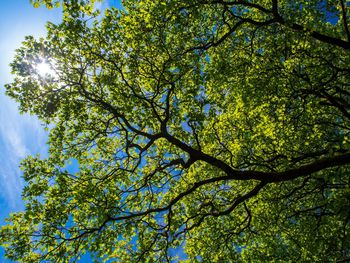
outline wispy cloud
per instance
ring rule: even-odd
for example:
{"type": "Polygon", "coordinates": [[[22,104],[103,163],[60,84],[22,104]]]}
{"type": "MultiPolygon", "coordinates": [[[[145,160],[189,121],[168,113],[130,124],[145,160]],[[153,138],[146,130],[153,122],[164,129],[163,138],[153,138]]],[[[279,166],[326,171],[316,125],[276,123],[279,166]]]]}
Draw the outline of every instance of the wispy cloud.
{"type": "Polygon", "coordinates": [[[18,166],[18,159],[11,157],[5,156],[1,156],[1,159],[7,161],[3,161],[0,167],[0,186],[2,190],[1,193],[1,197],[5,202],[8,208],[12,211],[22,209],[23,205],[21,198],[21,192],[24,184],[21,178],[19,169],[15,167],[18,166]]]}
{"type": "Polygon", "coordinates": [[[16,105],[7,97],[1,94],[0,97],[0,141],[0,184],[2,191],[0,192],[1,198],[5,200],[11,209],[15,209],[21,206],[21,190],[23,186],[23,182],[19,168],[19,163],[26,155],[40,153],[45,155],[46,149],[45,140],[47,140],[47,136],[40,123],[38,120],[31,116],[25,115],[20,115],[17,110],[16,105]]]}
{"type": "Polygon", "coordinates": [[[26,4],[22,1],[0,1],[0,10],[1,16],[5,23],[0,24],[0,31],[2,38],[0,42],[0,201],[3,210],[0,213],[0,220],[3,216],[4,210],[8,209],[12,211],[19,210],[22,204],[21,199],[21,190],[24,184],[21,178],[21,172],[19,168],[20,161],[27,155],[39,153],[44,154],[48,151],[45,143],[47,139],[47,135],[40,123],[35,117],[27,115],[19,115],[17,108],[17,104],[9,98],[4,95],[4,84],[10,82],[12,78],[8,64],[13,60],[15,48],[20,47],[25,35],[33,35],[36,37],[46,36],[45,22],[49,20],[60,21],[62,12],[58,9],[49,10],[45,8],[34,9],[29,3],[26,4]]]}

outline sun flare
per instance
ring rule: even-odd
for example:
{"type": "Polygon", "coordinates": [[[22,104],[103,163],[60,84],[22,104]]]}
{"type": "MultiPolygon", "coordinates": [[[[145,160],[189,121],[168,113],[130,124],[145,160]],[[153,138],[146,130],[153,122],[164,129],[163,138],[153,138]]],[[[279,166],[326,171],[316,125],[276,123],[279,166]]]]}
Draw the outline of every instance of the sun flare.
{"type": "Polygon", "coordinates": [[[49,75],[54,75],[54,71],[50,65],[50,64],[44,61],[40,63],[35,66],[37,73],[42,77],[49,75]]]}

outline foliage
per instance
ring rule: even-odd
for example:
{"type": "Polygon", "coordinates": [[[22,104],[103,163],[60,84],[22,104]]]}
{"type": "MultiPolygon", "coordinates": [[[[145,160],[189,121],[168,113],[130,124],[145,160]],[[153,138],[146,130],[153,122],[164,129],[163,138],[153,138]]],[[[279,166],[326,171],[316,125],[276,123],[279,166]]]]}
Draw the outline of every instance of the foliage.
{"type": "Polygon", "coordinates": [[[101,20],[93,19],[80,11],[66,16],[60,25],[48,24],[48,37],[38,40],[28,36],[11,64],[16,79],[6,87],[8,95],[17,100],[21,111],[36,115],[50,127],[49,158],[27,157],[22,164],[26,185],[23,191],[26,210],[9,216],[9,223],[0,230],[8,258],[24,262],[55,261],[73,262],[87,251],[101,261],[135,262],[162,262],[167,261],[200,262],[323,262],[350,259],[350,87],[350,36],[348,28],[349,5],[341,1],[244,0],[240,1],[207,0],[130,0],[124,2],[124,10],[108,9],[101,20]],[[55,73],[42,76],[37,73],[35,65],[43,61],[50,64],[55,73]],[[79,168],[74,174],[66,167],[71,161],[79,168]]]}
{"type": "Polygon", "coordinates": [[[98,10],[94,10],[94,5],[96,2],[100,2],[103,0],[30,0],[30,1],[36,9],[37,8],[43,5],[47,8],[50,9],[54,8],[59,8],[61,7],[63,12],[65,15],[69,15],[74,17],[78,17],[80,13],[81,14],[87,14],[91,15],[98,10]]]}

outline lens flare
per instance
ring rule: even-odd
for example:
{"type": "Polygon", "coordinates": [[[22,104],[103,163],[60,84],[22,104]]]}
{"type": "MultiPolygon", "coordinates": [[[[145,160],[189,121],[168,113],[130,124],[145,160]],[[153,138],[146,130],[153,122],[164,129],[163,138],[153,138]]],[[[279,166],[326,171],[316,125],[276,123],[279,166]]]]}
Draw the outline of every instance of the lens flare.
{"type": "Polygon", "coordinates": [[[47,62],[42,62],[38,64],[35,67],[37,72],[41,77],[45,77],[45,76],[49,75],[53,76],[54,75],[54,71],[51,67],[47,62]]]}

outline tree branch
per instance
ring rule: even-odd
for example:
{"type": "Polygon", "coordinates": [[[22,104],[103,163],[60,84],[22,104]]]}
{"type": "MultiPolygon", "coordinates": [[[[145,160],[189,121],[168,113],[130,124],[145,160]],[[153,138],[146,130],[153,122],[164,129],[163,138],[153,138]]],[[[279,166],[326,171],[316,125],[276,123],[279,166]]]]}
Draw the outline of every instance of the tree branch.
{"type": "Polygon", "coordinates": [[[342,18],[344,26],[345,31],[347,35],[348,42],[350,42],[350,34],[347,21],[347,17],[345,5],[343,0],[340,0],[341,7],[342,11],[342,18]]]}

